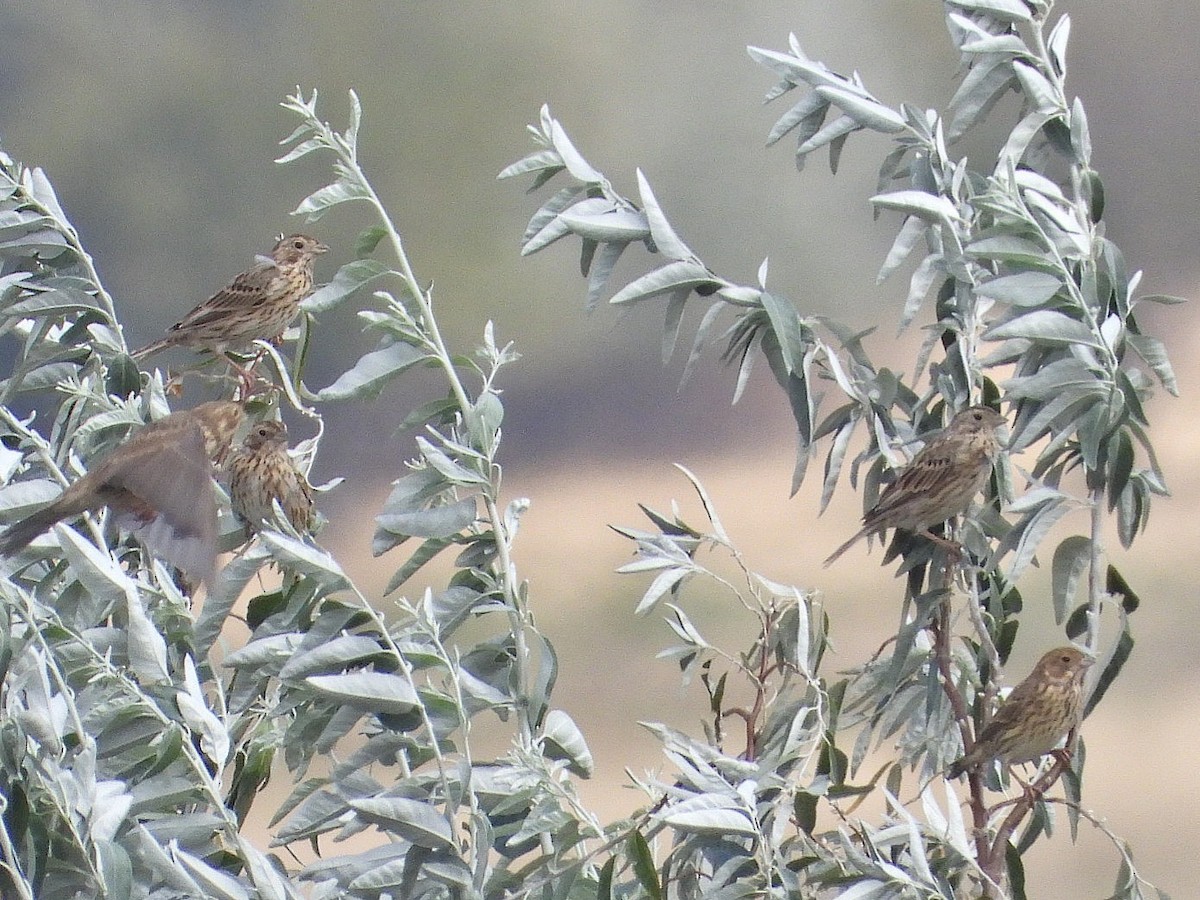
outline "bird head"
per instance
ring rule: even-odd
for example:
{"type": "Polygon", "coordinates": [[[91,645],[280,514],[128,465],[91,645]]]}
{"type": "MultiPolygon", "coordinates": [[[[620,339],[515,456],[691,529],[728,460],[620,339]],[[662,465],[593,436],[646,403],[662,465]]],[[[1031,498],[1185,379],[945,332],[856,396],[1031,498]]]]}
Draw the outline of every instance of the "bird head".
{"type": "Polygon", "coordinates": [[[286,426],[282,421],[269,420],[260,422],[253,426],[244,440],[244,446],[251,451],[283,449],[287,447],[288,436],[286,426]]]}
{"type": "Polygon", "coordinates": [[[1054,649],[1044,654],[1037,664],[1037,671],[1044,680],[1062,683],[1069,683],[1081,679],[1088,668],[1093,664],[1094,660],[1075,647],[1066,646],[1054,649]]]}
{"type": "Polygon", "coordinates": [[[300,262],[314,259],[318,255],[328,251],[328,246],[314,238],[300,233],[279,238],[271,253],[271,259],[277,264],[300,262]]]}

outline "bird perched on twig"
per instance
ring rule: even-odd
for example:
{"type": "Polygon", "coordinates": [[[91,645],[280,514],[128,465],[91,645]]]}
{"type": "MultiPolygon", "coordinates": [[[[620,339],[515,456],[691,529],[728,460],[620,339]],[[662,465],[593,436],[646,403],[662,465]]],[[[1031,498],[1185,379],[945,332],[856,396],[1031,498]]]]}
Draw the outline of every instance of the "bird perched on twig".
{"type": "Polygon", "coordinates": [[[273,340],[283,333],[298,313],[299,305],[312,291],[314,277],[313,268],[316,256],[327,251],[328,246],[305,234],[293,234],[278,241],[268,257],[260,257],[255,267],[238,275],[225,287],[190,311],[184,318],[170,328],[165,337],[131,353],[135,359],[141,359],[168,347],[178,345],[221,354],[247,346],[257,339],[273,340]]]}
{"type": "Polygon", "coordinates": [[[885,488],[876,504],[863,518],[864,526],[826,559],[824,565],[828,566],[863,537],[892,528],[915,533],[940,543],[950,544],[928,530],[963,512],[988,479],[994,457],[1001,446],[994,430],[1006,421],[999,413],[985,406],[976,405],[959,412],[945,429],[926,444],[893,482],[885,488]]]}
{"type": "Polygon", "coordinates": [[[1083,703],[1083,680],[1093,661],[1076,648],[1068,646],[1054,649],[1044,654],[1028,677],[1015,687],[979,735],[970,751],[950,766],[946,775],[952,779],[990,760],[997,760],[1007,765],[1033,761],[1050,752],[1078,723],[1083,703]]]}
{"type": "Polygon", "coordinates": [[[232,509],[244,527],[247,538],[271,525],[277,518],[272,502],[277,500],[288,522],[297,532],[304,534],[312,530],[314,514],[312,491],[307,479],[296,467],[288,452],[288,437],[286,427],[281,421],[264,421],[255,425],[246,436],[242,445],[231,453],[226,464],[232,509]]]}
{"type": "Polygon", "coordinates": [[[230,401],[214,401],[172,414],[139,429],[47,506],[9,527],[0,537],[0,555],[11,556],[62,519],[108,506],[118,526],[138,536],[152,553],[184,571],[190,577],[206,581],[211,577],[217,554],[217,511],[212,482],[214,466],[223,463],[231,440],[244,415],[241,404],[230,401]]]}

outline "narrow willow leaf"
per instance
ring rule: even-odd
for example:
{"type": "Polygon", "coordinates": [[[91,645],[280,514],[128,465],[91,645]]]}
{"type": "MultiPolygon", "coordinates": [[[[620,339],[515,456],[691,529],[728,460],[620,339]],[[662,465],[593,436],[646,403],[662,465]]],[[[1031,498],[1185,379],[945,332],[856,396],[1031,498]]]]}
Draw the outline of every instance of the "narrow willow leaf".
{"type": "Polygon", "coordinates": [[[992,14],[1002,21],[1009,22],[1030,22],[1032,18],[1028,5],[1020,0],[952,0],[951,6],[992,14]]]}
{"type": "Polygon", "coordinates": [[[455,848],[451,827],[443,814],[428,803],[403,797],[375,797],[349,800],[350,807],[372,823],[415,844],[435,850],[449,851],[455,848]]]}
{"type": "Polygon", "coordinates": [[[314,222],[321,218],[328,209],[346,202],[370,198],[369,192],[360,184],[343,178],[311,194],[302,201],[293,212],[294,215],[304,215],[307,221],[314,222]]]}
{"type": "Polygon", "coordinates": [[[533,153],[506,167],[497,175],[497,179],[505,179],[519,176],[531,172],[539,172],[548,171],[555,172],[562,171],[565,167],[562,158],[556,151],[547,149],[533,153]]]}
{"type": "Polygon", "coordinates": [[[325,401],[352,399],[372,399],[378,396],[389,382],[408,369],[428,358],[424,352],[404,343],[395,343],[366,354],[360,358],[353,368],[345,372],[332,384],[318,392],[318,399],[325,401]]]}
{"type": "Polygon", "coordinates": [[[102,551],[73,529],[60,524],[55,526],[54,533],[73,573],[88,592],[109,602],[117,601],[130,593],[136,593],[134,583],[107,550],[102,551]]]}
{"type": "Polygon", "coordinates": [[[1166,347],[1162,341],[1152,336],[1132,333],[1126,333],[1126,341],[1134,350],[1151,368],[1159,379],[1165,389],[1174,396],[1179,396],[1179,386],[1172,366],[1167,355],[1166,347]]]}
{"type": "Polygon", "coordinates": [[[764,290],[761,299],[770,321],[787,374],[791,374],[799,370],[807,349],[803,336],[803,327],[799,316],[793,304],[764,290]]]}
{"type": "Polygon", "coordinates": [[[626,845],[626,851],[632,862],[634,873],[639,883],[652,900],[663,900],[664,892],[658,877],[652,854],[648,844],[641,832],[635,829],[630,832],[626,845]]]}
{"type": "Polygon", "coordinates": [[[390,267],[381,262],[370,259],[357,259],[342,266],[335,275],[331,282],[319,288],[307,297],[301,304],[301,309],[312,313],[321,312],[335,307],[355,292],[381,277],[392,273],[390,267]]]}
{"type": "Polygon", "coordinates": [[[904,119],[893,110],[859,92],[850,90],[843,87],[823,85],[816,88],[815,92],[824,97],[861,125],[882,133],[893,133],[904,130],[906,126],[904,119]]]}
{"type": "Polygon", "coordinates": [[[691,287],[683,287],[672,293],[666,310],[661,352],[663,365],[667,366],[674,354],[682,318],[686,306],[686,302],[691,293],[691,287]]]}
{"type": "Polygon", "coordinates": [[[644,239],[651,234],[646,214],[603,198],[590,198],[576,203],[559,215],[558,219],[573,233],[581,237],[603,243],[608,242],[627,243],[644,239]]]}
{"type": "Polygon", "coordinates": [[[558,121],[552,119],[550,125],[550,135],[554,148],[558,153],[567,169],[573,177],[586,184],[599,183],[603,182],[603,176],[588,163],[577,150],[567,134],[558,121]]]}
{"type": "Polygon", "coordinates": [[[130,668],[142,685],[162,684],[170,681],[167,659],[166,642],[146,613],[139,594],[136,590],[131,589],[126,592],[125,610],[127,618],[126,635],[127,651],[130,668]]]}
{"type": "Polygon", "coordinates": [[[976,285],[974,289],[976,294],[994,299],[1011,305],[1024,306],[1038,306],[1044,304],[1063,287],[1061,280],[1053,274],[1030,271],[999,277],[976,285]]]}
{"type": "Polygon", "coordinates": [[[347,674],[308,676],[304,681],[322,695],[366,712],[382,714],[400,714],[411,712],[420,702],[410,682],[405,678],[380,672],[361,671],[347,674]]]}
{"type": "Polygon", "coordinates": [[[673,260],[695,260],[695,255],[676,233],[666,217],[642,171],[638,169],[636,173],[639,189],[639,194],[645,213],[653,241],[666,258],[673,260]]]}
{"type": "Polygon", "coordinates": [[[1122,617],[1122,630],[1119,636],[1117,644],[1108,662],[1098,676],[1085,705],[1083,716],[1087,717],[1099,703],[1131,655],[1135,642],[1129,629],[1128,617],[1122,617]]]}
{"type": "Polygon", "coordinates": [[[798,158],[806,155],[823,146],[832,144],[844,138],[850,133],[863,127],[855,119],[847,115],[842,115],[822,127],[798,146],[796,152],[798,158]]]}
{"type": "Polygon", "coordinates": [[[602,243],[593,261],[588,278],[588,288],[586,300],[586,307],[589,312],[593,311],[599,303],[600,297],[617,262],[628,244],[624,242],[602,243]]]}
{"type": "Polygon", "coordinates": [[[1060,625],[1065,621],[1069,607],[1077,591],[1080,578],[1087,567],[1092,549],[1092,541],[1087,537],[1076,535],[1064,539],[1055,550],[1052,565],[1052,598],[1056,624],[1060,625]]]}
{"type": "Polygon", "coordinates": [[[880,209],[896,210],[935,224],[947,224],[957,221],[958,213],[954,204],[947,198],[918,190],[903,190],[874,195],[869,201],[880,209]]]}
{"type": "Polygon", "coordinates": [[[697,808],[685,800],[685,804],[672,805],[659,818],[679,831],[685,833],[715,835],[729,834],[752,836],[758,834],[754,825],[744,811],[726,806],[722,808],[715,805],[707,809],[697,808]],[[676,806],[689,805],[689,809],[679,810],[676,806]]]}
{"type": "Polygon", "coordinates": [[[408,512],[385,512],[376,517],[376,521],[380,528],[394,534],[429,539],[441,539],[453,537],[473,523],[477,516],[477,501],[473,496],[452,503],[408,512]]]}
{"type": "Polygon", "coordinates": [[[985,331],[984,338],[992,341],[1014,338],[1024,338],[1045,343],[1064,344],[1081,344],[1102,350],[1100,339],[1085,324],[1062,313],[1044,309],[1038,309],[997,324],[985,331]]]}
{"type": "Polygon", "coordinates": [[[810,132],[802,135],[799,142],[803,142],[819,129],[823,117],[830,104],[826,98],[816,92],[812,92],[776,121],[768,134],[766,145],[771,146],[806,120],[815,122],[810,132]]]}
{"type": "Polygon", "coordinates": [[[328,552],[290,536],[277,532],[267,531],[260,534],[260,539],[272,552],[275,558],[294,570],[315,579],[329,592],[352,589],[352,584],[339,565],[328,552]]]}
{"type": "MultiPolygon", "coordinates": [[[[391,577],[383,592],[383,596],[388,596],[401,586],[426,564],[436,557],[445,549],[453,544],[452,540],[444,539],[430,539],[423,542],[391,577]]],[[[372,545],[372,556],[379,556],[405,540],[408,536],[397,536],[381,529],[376,531],[372,545]]]]}
{"type": "Polygon", "coordinates": [[[1019,61],[1014,61],[1013,70],[1026,96],[1034,107],[1041,113],[1053,113],[1060,109],[1060,97],[1054,87],[1043,74],[1033,66],[1019,61]]]}
{"type": "Polygon", "coordinates": [[[290,658],[279,673],[279,677],[286,679],[296,679],[318,674],[331,674],[360,665],[366,660],[386,652],[376,640],[367,636],[343,634],[306,651],[298,653],[290,658]]]}
{"type": "Polygon", "coordinates": [[[594,771],[594,760],[582,733],[571,717],[561,710],[554,709],[547,712],[542,731],[542,738],[545,743],[545,751],[548,758],[564,760],[572,772],[583,778],[590,778],[594,771]]]}
{"type": "Polygon", "coordinates": [[[667,264],[629,283],[612,297],[609,302],[615,305],[631,302],[639,302],[667,293],[672,293],[681,288],[692,288],[704,285],[720,284],[719,280],[701,264],[691,261],[676,261],[667,264]]]}
{"type": "Polygon", "coordinates": [[[635,615],[642,616],[652,611],[668,592],[672,590],[695,570],[691,568],[675,567],[664,570],[656,577],[639,602],[635,610],[635,615]]]}
{"type": "Polygon", "coordinates": [[[911,215],[905,219],[876,277],[876,284],[881,283],[901,265],[924,235],[929,224],[920,218],[911,215]]]}

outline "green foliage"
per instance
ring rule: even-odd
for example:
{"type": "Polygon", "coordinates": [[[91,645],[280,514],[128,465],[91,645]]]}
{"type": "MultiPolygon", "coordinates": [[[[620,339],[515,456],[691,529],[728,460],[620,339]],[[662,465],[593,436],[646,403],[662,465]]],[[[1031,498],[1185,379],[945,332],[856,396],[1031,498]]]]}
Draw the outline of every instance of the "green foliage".
{"type": "MultiPolygon", "coordinates": [[[[314,154],[330,161],[334,177],[296,207],[311,222],[338,205],[369,213],[351,261],[304,303],[307,314],[335,315],[371,287],[375,303],[356,313],[377,344],[330,384],[314,391],[302,379],[317,323],[308,318],[291,355],[263,346],[280,375],[281,398],[319,425],[322,403],[371,399],[414,367],[432,369],[444,382],[444,397],[410,411],[405,426],[421,428],[413,456],[376,518],[373,551],[394,561],[386,596],[398,594],[429,561],[454,549],[454,574],[441,589],[388,601],[386,617],[317,542],[269,531],[233,558],[196,612],[169,572],[95,515],[56,530],[6,563],[0,601],[0,895],[16,897],[783,897],[1025,896],[1022,853],[1049,832],[1054,803],[1109,835],[1122,861],[1115,897],[1146,896],[1128,847],[1082,808],[1084,753],[1043,766],[1030,794],[989,807],[996,772],[971,777],[965,804],[940,776],[993,710],[1001,671],[1022,619],[1019,583],[1056,522],[1082,515],[1086,528],[1053,548],[1053,610],[1066,632],[1102,658],[1089,712],[1129,658],[1137,596],[1102,551],[1099,529],[1111,514],[1127,547],[1145,525],[1153,495],[1165,493],[1143,406],[1153,384],[1177,390],[1163,344],[1139,327],[1137,281],[1099,225],[1104,205],[1082,104],[1062,93],[1069,20],[1015,0],[949,4],[946,11],[965,76],[946,113],[892,107],[800,52],[749,51],[780,79],[768,100],[801,91],[768,140],[797,135],[797,164],[827,146],[832,169],[852,132],[879,131],[895,144],[881,165],[876,211],[902,215],[881,281],[925,247],[910,277],[900,327],[933,309],[911,383],[870,361],[867,334],[800,311],[760,266],[756,285],[738,285],[711,270],[678,234],[640,171],[636,200],[622,196],[543,108],[533,153],[500,174],[569,182],[538,209],[524,234],[524,254],[578,237],[590,308],[607,295],[617,261],[637,243],[657,262],[609,295],[610,304],[665,302],[664,359],[674,356],[687,303],[705,305],[682,372],[686,380],[710,347],[737,366],[735,401],[761,355],[786,396],[798,435],[794,491],[824,443],[823,509],[845,472],[870,506],[913,446],[968,402],[1007,403],[1013,412],[1010,448],[1037,454],[1020,491],[1008,459],[956,531],[963,559],[920,539],[892,541],[904,580],[902,626],[880,653],[835,678],[822,671],[833,623],[812,592],[752,572],[699,480],[683,469],[705,512],[700,526],[644,507],[650,529],[617,528],[637,552],[623,573],[652,577],[635,613],[663,612],[674,642],[661,653],[705,693],[708,717],[700,735],[648,722],[673,771],[636,783],[647,803],[632,819],[604,825],[579,799],[575,782],[595,769],[585,735],[553,700],[558,652],[537,627],[511,551],[526,499],[505,499],[498,459],[504,413],[499,377],[519,357],[488,322],[472,355],[449,349],[398,233],[357,158],[362,109],[352,93],[349,127],[339,132],[318,117],[316,93],[284,102],[299,121],[280,163],[314,154]],[[687,613],[693,583],[712,583],[755,631],[749,647],[733,651],[710,641],[687,613]],[[1021,114],[988,170],[974,169],[950,149],[1013,91],[1021,114]],[[269,778],[288,778],[289,796],[271,814],[272,848],[315,846],[323,855],[311,864],[252,845],[242,831],[269,778]],[[499,756],[481,755],[472,737],[484,720],[509,740],[499,756]],[[230,650],[233,607],[247,590],[246,641],[230,650]],[[337,841],[368,832],[373,848],[339,854],[337,841]],[[283,572],[279,588],[260,588],[270,566],[283,572]],[[863,798],[878,800],[876,818],[856,814],[863,798]],[[1103,637],[1106,612],[1120,621],[1116,638],[1103,637]],[[862,770],[877,753],[890,754],[874,776],[862,770]],[[920,780],[912,801],[901,796],[908,773],[920,780]],[[1066,797],[1045,793],[1062,776],[1066,797]]],[[[10,520],[45,502],[128,431],[168,406],[161,376],[141,374],[127,354],[112,303],[41,172],[0,157],[0,326],[17,349],[0,405],[0,515],[10,520]],[[24,396],[60,401],[44,432],[11,409],[24,396]]],[[[241,528],[224,517],[224,538],[231,549],[241,528]]],[[[320,429],[301,456],[319,452],[320,429]]]]}
{"type": "MultiPolygon", "coordinates": [[[[750,57],[780,78],[766,100],[802,95],[771,129],[768,144],[794,133],[798,169],[812,152],[827,146],[832,171],[850,134],[874,130],[894,143],[880,168],[875,212],[901,214],[897,236],[878,275],[882,282],[915,257],[899,325],[908,328],[936,296],[933,315],[909,385],[870,361],[866,334],[798,309],[778,288],[768,289],[766,261],[754,285],[738,285],[711,269],[672,227],[650,185],[639,170],[636,199],[624,196],[579,151],[546,107],[530,131],[538,151],[502,171],[501,178],[534,173],[535,189],[561,175],[570,181],[541,206],[527,227],[522,251],[530,254],[572,234],[579,239],[590,308],[603,297],[616,259],[636,241],[654,258],[650,270],[611,292],[611,305],[665,301],[664,360],[671,357],[688,302],[703,307],[683,372],[686,379],[707,346],[724,343],[723,359],[736,363],[735,402],[760,352],[787,398],[798,430],[794,492],[827,437],[821,508],[830,502],[847,463],[869,509],[904,457],[900,453],[969,402],[1004,403],[1013,411],[1007,451],[1037,454],[1020,490],[1007,459],[999,460],[985,504],[965,517],[956,536],[966,552],[961,564],[929,541],[897,538],[884,560],[900,557],[905,582],[903,622],[888,653],[867,661],[839,691],[837,727],[827,727],[830,750],[853,734],[850,774],[887,741],[896,747],[884,840],[860,819],[853,839],[838,831],[817,835],[811,860],[778,831],[743,845],[742,863],[762,879],[759,889],[813,890],[833,877],[853,886],[840,896],[950,896],[964,880],[978,881],[986,893],[1024,891],[1019,858],[1008,839],[1025,816],[1046,814],[1042,799],[987,807],[982,781],[970,780],[971,831],[964,829],[953,794],[943,809],[928,790],[992,710],[1001,668],[1016,635],[1023,603],[1016,587],[1056,523],[1083,513],[1086,534],[1068,537],[1053,552],[1053,605],[1058,623],[1102,660],[1087,709],[1092,710],[1133,649],[1128,616],[1138,604],[1112,600],[1133,595],[1114,566],[1105,585],[1100,535],[1106,514],[1115,513],[1119,540],[1128,548],[1145,525],[1153,496],[1167,493],[1149,437],[1144,403],[1155,382],[1174,395],[1178,387],[1162,342],[1141,329],[1139,284],[1101,224],[1104,197],[1082,102],[1063,93],[1070,19],[1051,22],[1049,4],[1001,3],[948,4],[949,31],[963,62],[963,80],[945,112],[883,105],[856,76],[847,78],[808,58],[793,36],[788,53],[750,47],[750,57]],[[1018,121],[984,170],[952,151],[1011,91],[1020,98],[1018,121]],[[902,766],[922,771],[920,823],[897,801],[902,766]],[[794,882],[762,865],[764,839],[804,874],[794,882]],[[1104,612],[1118,616],[1119,635],[1102,641],[1104,612]],[[849,449],[861,424],[868,445],[853,458],[849,449]],[[874,851],[901,868],[875,869],[874,851]],[[1075,606],[1085,570],[1088,597],[1075,606]]],[[[639,613],[672,598],[667,624],[679,635],[692,632],[677,604],[682,585],[703,571],[694,559],[699,536],[666,530],[659,537],[623,530],[636,544],[639,558],[622,571],[656,571],[639,613]]],[[[693,892],[705,894],[747,884],[748,872],[694,845],[684,865],[678,846],[668,858],[676,872],[689,866],[715,881],[693,892]]],[[[787,773],[803,834],[814,835],[818,797],[834,794],[787,773]]],[[[692,635],[692,644],[667,652],[686,670],[714,651],[692,635]]],[[[666,790],[662,814],[693,801],[666,790]]],[[[1141,896],[1137,877],[1124,879],[1117,896],[1141,896]]],[[[1037,787],[1044,792],[1063,771],[1047,768],[1037,787]]],[[[692,767],[704,756],[698,744],[682,755],[692,767]]],[[[1076,812],[1081,768],[1070,775],[1076,812]]],[[[1018,848],[1022,853],[1042,832],[1033,831],[1018,848]]],[[[1123,843],[1117,842],[1124,865],[1133,870],[1123,843]]]]}

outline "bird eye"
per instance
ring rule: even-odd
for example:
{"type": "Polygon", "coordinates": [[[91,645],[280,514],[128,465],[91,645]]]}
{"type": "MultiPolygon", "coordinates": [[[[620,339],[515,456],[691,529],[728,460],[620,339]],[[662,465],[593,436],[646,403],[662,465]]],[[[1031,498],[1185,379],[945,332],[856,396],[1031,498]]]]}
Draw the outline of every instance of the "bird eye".
{"type": "Polygon", "coordinates": [[[305,242],[301,239],[298,239],[293,242],[294,249],[299,250],[303,250],[305,246],[305,242]]]}

